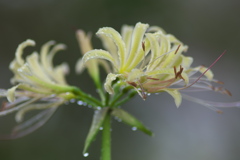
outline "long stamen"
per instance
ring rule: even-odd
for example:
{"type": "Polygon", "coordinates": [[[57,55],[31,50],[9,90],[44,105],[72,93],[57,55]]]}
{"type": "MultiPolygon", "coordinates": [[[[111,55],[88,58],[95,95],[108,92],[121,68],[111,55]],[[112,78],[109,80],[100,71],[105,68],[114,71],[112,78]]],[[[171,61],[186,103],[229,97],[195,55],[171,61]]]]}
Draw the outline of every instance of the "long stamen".
{"type": "Polygon", "coordinates": [[[220,60],[220,58],[226,53],[226,49],[211,65],[196,79],[193,83],[181,89],[185,89],[190,87],[199,81],[201,77],[203,77],[207,71],[211,69],[216,63],[216,62],[220,60]]]}
{"type": "Polygon", "coordinates": [[[181,45],[178,45],[178,46],[174,54],[177,54],[178,50],[180,49],[181,45]]]}

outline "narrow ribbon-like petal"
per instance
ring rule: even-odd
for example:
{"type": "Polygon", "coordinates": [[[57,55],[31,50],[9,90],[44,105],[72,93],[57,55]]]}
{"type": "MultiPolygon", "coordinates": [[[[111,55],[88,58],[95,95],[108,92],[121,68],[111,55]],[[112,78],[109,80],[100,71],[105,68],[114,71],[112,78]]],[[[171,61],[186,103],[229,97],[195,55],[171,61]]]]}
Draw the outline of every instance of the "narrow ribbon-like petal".
{"type": "Polygon", "coordinates": [[[108,27],[105,27],[98,30],[97,35],[101,35],[102,34],[112,39],[116,45],[118,49],[119,63],[120,66],[118,67],[122,68],[123,64],[125,63],[126,51],[126,47],[124,41],[123,41],[121,36],[117,31],[112,28],[108,27]]]}

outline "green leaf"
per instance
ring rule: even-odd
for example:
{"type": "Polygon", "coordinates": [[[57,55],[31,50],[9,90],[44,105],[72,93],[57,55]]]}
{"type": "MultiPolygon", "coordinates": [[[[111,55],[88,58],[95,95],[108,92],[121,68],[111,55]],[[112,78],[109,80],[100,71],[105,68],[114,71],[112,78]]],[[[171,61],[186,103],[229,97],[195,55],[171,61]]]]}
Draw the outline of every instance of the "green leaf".
{"type": "Polygon", "coordinates": [[[127,112],[119,108],[113,108],[113,111],[111,112],[112,116],[114,116],[122,120],[122,122],[123,122],[131,126],[136,128],[141,131],[150,136],[153,136],[153,133],[148,129],[136,118],[127,112]]]}
{"type": "Polygon", "coordinates": [[[100,128],[102,125],[107,113],[109,109],[110,108],[106,107],[100,110],[96,110],[94,114],[93,119],[89,132],[85,141],[84,147],[83,154],[86,154],[89,147],[91,143],[92,143],[100,129],[100,128]]]}

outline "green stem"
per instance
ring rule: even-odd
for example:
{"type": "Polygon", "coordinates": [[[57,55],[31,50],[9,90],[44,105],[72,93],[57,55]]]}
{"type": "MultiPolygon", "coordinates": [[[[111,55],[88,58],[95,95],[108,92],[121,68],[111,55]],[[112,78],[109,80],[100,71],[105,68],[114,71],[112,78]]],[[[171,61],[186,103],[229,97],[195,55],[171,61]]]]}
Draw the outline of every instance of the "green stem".
{"type": "Polygon", "coordinates": [[[120,106],[126,102],[134,96],[135,96],[137,92],[135,90],[131,91],[128,95],[128,96],[125,97],[121,100],[116,103],[112,104],[112,107],[116,107],[120,106]]]}
{"type": "MultiPolygon", "coordinates": [[[[118,104],[119,100],[120,99],[124,96],[130,91],[134,88],[131,86],[127,86],[129,87],[126,87],[119,93],[115,95],[110,103],[110,106],[115,106],[117,102],[118,104]]],[[[130,95],[130,98],[134,96],[132,96],[131,97],[132,92],[134,92],[136,91],[134,90],[131,92],[129,93],[131,94],[127,95],[129,97],[130,95]]]]}
{"type": "Polygon", "coordinates": [[[97,99],[93,97],[92,96],[85,93],[78,88],[77,87],[73,87],[73,91],[72,91],[76,96],[77,94],[78,99],[83,100],[92,105],[97,106],[102,106],[102,103],[97,99]]]}
{"type": "Polygon", "coordinates": [[[103,123],[102,140],[102,145],[101,156],[101,160],[111,160],[111,116],[109,112],[108,112],[103,123]]]}
{"type": "Polygon", "coordinates": [[[102,87],[102,85],[100,81],[99,77],[96,79],[94,79],[94,82],[97,88],[97,90],[103,104],[103,106],[106,100],[104,99],[106,99],[105,96],[104,91],[102,87]]]}

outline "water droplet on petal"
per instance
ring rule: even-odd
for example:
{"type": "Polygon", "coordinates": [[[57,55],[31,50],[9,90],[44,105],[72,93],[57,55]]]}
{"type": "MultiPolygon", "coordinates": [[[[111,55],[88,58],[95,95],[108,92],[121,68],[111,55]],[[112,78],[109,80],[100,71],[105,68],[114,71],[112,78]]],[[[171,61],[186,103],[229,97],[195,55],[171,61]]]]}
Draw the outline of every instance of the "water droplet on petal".
{"type": "Polygon", "coordinates": [[[132,130],[135,131],[137,130],[137,127],[132,127],[132,130]]]}
{"type": "Polygon", "coordinates": [[[88,157],[89,155],[89,153],[84,153],[83,155],[84,157],[88,157]]]}

